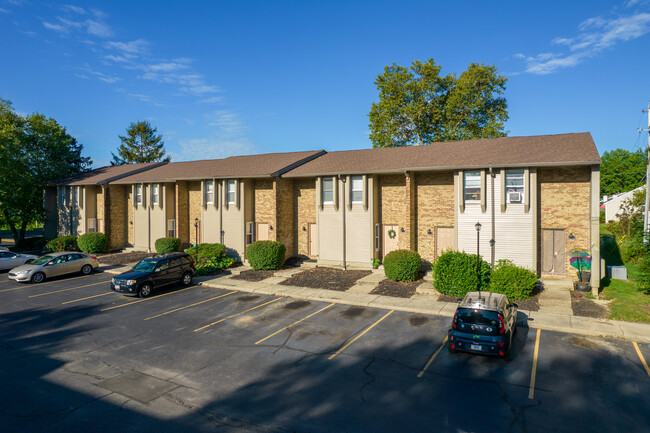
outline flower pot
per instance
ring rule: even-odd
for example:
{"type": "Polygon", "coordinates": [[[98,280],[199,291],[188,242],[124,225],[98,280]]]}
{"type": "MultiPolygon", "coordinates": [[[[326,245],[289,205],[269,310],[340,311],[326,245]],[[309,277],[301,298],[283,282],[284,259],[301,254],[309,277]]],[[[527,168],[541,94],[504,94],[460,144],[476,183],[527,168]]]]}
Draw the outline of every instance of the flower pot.
{"type": "Polygon", "coordinates": [[[587,282],[576,282],[575,285],[575,290],[579,292],[589,292],[591,289],[591,287],[589,283],[587,282]]]}
{"type": "Polygon", "coordinates": [[[591,276],[591,272],[587,271],[580,271],[579,274],[580,282],[586,283],[590,282],[591,276]]]}

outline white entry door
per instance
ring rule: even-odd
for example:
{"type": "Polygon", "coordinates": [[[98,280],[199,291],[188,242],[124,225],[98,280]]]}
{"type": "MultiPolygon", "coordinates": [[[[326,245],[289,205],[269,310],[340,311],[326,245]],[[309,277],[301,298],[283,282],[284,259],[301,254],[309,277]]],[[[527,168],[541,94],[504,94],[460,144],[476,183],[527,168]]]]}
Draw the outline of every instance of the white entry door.
{"type": "Polygon", "coordinates": [[[389,253],[393,251],[398,249],[399,231],[398,225],[383,225],[383,258],[389,253]]]}
{"type": "Polygon", "coordinates": [[[269,240],[269,224],[263,223],[258,223],[257,226],[256,240],[269,240]]]}
{"type": "Polygon", "coordinates": [[[317,225],[314,223],[308,223],[309,229],[309,250],[308,255],[311,257],[316,257],[318,254],[318,236],[317,225]]]}

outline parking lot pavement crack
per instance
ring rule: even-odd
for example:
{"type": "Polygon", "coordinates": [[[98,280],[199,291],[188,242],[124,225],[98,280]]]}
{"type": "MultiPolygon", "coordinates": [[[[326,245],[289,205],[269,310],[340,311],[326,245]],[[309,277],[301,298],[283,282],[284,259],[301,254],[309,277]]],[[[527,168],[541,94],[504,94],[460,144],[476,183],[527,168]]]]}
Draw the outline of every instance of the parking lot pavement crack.
{"type": "Polygon", "coordinates": [[[63,415],[64,418],[80,409],[85,406],[98,400],[100,400],[113,394],[113,392],[108,392],[100,396],[94,397],[76,406],[35,414],[18,414],[7,412],[0,407],[0,415],[12,418],[20,419],[33,420],[37,419],[46,418],[58,415],[63,415]]]}
{"type": "Polygon", "coordinates": [[[360,397],[362,402],[365,403],[366,401],[366,397],[365,399],[364,392],[365,388],[375,382],[375,378],[369,371],[369,370],[371,366],[375,361],[377,359],[373,356],[371,360],[365,365],[363,369],[363,373],[369,377],[368,381],[364,382],[360,389],[360,397]]]}
{"type": "Polygon", "coordinates": [[[276,426],[267,425],[263,425],[255,421],[241,418],[228,417],[213,410],[211,411],[205,411],[204,413],[206,417],[211,423],[211,427],[219,428],[228,427],[236,429],[238,431],[244,429],[248,432],[255,433],[287,433],[296,431],[294,430],[290,430],[276,426]]]}
{"type": "MultiPolygon", "coordinates": [[[[526,410],[540,406],[542,404],[538,399],[536,402],[527,404],[517,404],[517,401],[514,402],[510,401],[508,393],[504,387],[505,384],[494,382],[501,392],[503,402],[510,408],[513,418],[508,427],[508,432],[520,432],[527,433],[526,410]]],[[[525,400],[517,400],[520,402],[525,400]]]]}

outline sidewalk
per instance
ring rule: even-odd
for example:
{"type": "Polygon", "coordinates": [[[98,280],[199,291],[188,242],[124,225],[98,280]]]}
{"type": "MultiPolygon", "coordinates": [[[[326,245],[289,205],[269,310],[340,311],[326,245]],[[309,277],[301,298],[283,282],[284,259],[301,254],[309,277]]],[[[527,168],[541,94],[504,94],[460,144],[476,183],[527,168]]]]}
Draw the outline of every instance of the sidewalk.
{"type": "MultiPolygon", "coordinates": [[[[315,301],[384,309],[391,309],[408,312],[453,317],[458,303],[438,301],[438,294],[431,285],[431,278],[427,277],[411,298],[400,298],[369,294],[384,277],[383,270],[376,270],[371,274],[357,281],[355,285],[345,292],[284,285],[278,284],[304,268],[277,270],[272,277],[259,282],[232,279],[231,277],[251,268],[246,266],[241,266],[220,275],[212,276],[194,277],[195,282],[208,287],[231,289],[247,292],[315,301]]],[[[547,280],[539,301],[540,307],[539,311],[519,310],[518,326],[554,331],[612,338],[619,338],[639,342],[650,343],[650,325],[612,320],[573,316],[569,291],[570,283],[562,279],[552,283],[547,280]]],[[[104,268],[107,273],[118,274],[132,268],[126,267],[104,268]]]]}

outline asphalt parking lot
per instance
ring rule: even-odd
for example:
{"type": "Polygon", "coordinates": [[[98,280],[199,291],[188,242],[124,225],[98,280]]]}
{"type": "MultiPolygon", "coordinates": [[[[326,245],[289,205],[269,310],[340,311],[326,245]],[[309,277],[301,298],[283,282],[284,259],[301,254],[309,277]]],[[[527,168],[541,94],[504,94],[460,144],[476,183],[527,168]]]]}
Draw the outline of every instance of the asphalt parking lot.
{"type": "Polygon", "coordinates": [[[266,296],[199,286],[166,289],[146,299],[124,297],[109,290],[109,273],[59,278],[37,285],[9,282],[6,273],[0,273],[0,372],[4,396],[0,411],[1,431],[160,431],[345,432],[446,431],[453,432],[650,431],[650,345],[520,328],[511,361],[448,352],[442,347],[449,323],[449,318],[266,296]]]}

